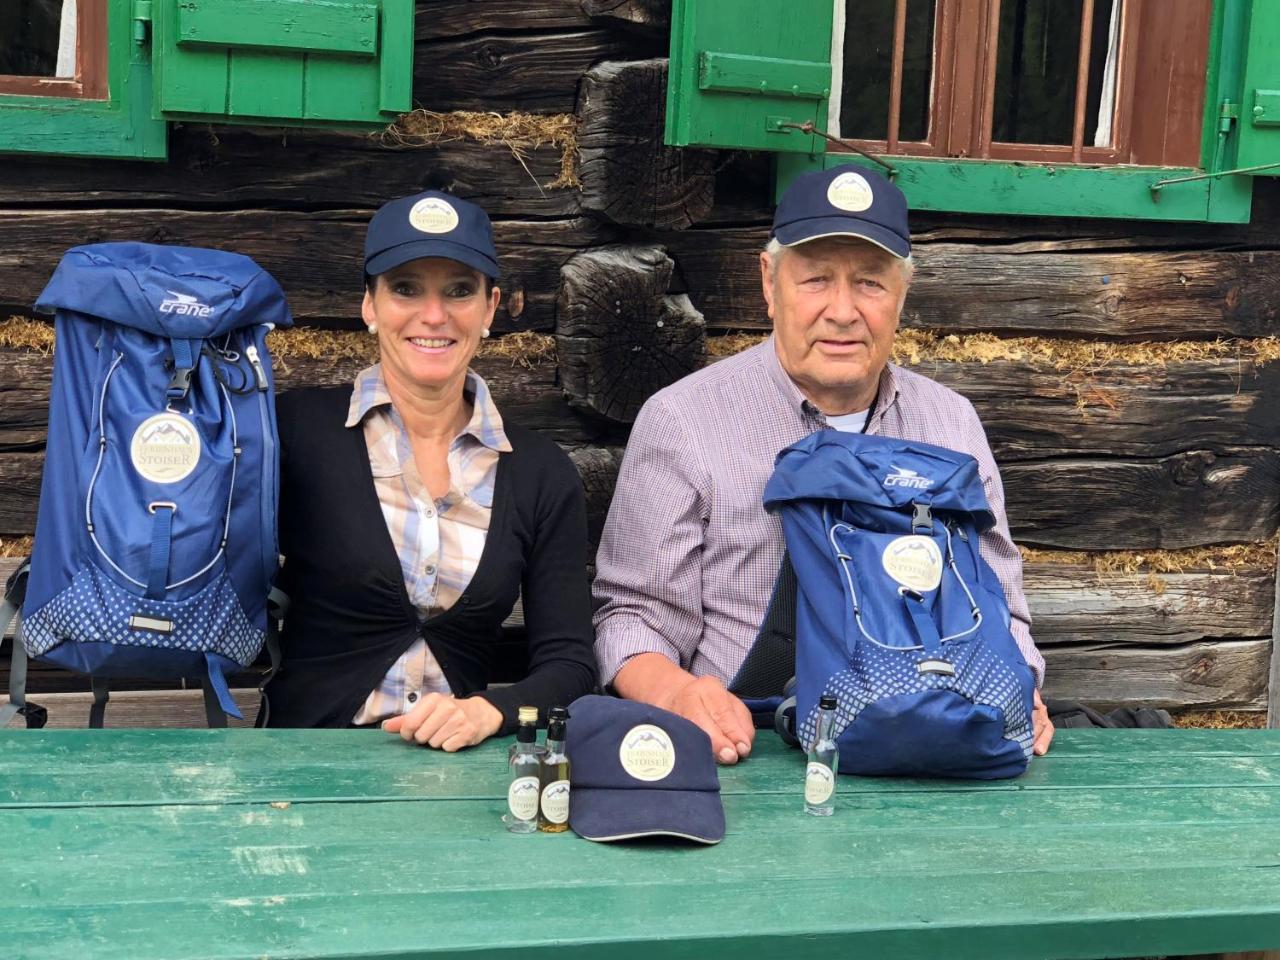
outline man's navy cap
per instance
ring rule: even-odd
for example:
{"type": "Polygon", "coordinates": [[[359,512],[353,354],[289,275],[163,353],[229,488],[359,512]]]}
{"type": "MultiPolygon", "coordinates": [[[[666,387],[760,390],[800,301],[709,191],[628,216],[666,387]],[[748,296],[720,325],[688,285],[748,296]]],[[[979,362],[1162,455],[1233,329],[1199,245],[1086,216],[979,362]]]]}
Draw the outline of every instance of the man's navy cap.
{"type": "Polygon", "coordinates": [[[653,836],[672,836],[709,844],[720,842],[726,830],[717,770],[708,735],[689,720],[649,704],[590,694],[572,702],[565,749],[571,764],[570,827],[584,838],[601,842],[653,836]]]}
{"type": "Polygon", "coordinates": [[[776,209],[771,236],[786,247],[824,237],[837,236],[859,237],[873,243],[899,258],[906,258],[911,251],[906,198],[898,188],[878,173],[862,167],[844,165],[831,169],[805,173],[795,178],[785,191],[776,209]]]}
{"type": "Polygon", "coordinates": [[[496,280],[500,276],[489,218],[479,206],[440,191],[433,190],[390,201],[379,208],[368,225],[364,251],[366,276],[375,276],[412,260],[428,257],[443,257],[461,262],[496,280]]]}

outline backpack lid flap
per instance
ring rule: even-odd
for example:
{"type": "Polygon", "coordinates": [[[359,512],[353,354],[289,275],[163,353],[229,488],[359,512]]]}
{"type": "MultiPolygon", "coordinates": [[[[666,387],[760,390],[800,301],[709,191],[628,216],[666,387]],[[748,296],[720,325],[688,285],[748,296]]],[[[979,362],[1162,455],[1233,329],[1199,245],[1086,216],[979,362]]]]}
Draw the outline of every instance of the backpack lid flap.
{"type": "Polygon", "coordinates": [[[920,501],[935,509],[971,514],[982,529],[994,523],[975,458],[967,454],[924,443],[895,438],[828,430],[816,432],[780,452],[764,493],[765,509],[774,510],[794,500],[840,500],[898,509],[920,501]]]}
{"type": "Polygon", "coordinates": [[[67,251],[34,307],[44,314],[66,309],[169,338],[196,339],[213,337],[243,326],[265,323],[284,328],[293,324],[280,284],[249,257],[225,251],[130,242],[83,245],[67,251]]]}

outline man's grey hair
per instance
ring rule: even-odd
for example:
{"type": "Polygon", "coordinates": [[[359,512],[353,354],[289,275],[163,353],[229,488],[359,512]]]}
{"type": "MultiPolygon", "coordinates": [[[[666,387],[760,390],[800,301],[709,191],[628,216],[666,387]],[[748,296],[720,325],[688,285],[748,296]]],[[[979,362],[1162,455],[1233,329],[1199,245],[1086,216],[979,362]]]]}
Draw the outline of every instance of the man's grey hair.
{"type": "MultiPolygon", "coordinates": [[[[775,238],[770,238],[764,251],[770,258],[770,276],[775,278],[780,255],[789,248],[783,245],[775,238]]],[[[910,254],[905,258],[897,260],[902,272],[903,277],[907,283],[911,283],[915,270],[914,256],[910,254]]]]}

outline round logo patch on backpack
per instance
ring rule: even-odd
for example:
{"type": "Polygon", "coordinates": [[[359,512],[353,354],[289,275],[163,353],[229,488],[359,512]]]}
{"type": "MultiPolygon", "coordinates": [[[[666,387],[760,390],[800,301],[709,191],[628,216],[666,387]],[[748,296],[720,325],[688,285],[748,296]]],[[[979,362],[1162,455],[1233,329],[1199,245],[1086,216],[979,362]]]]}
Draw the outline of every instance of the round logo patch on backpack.
{"type": "Polygon", "coordinates": [[[887,545],[882,556],[882,565],[886,573],[899,584],[919,593],[925,593],[937,589],[941,581],[943,560],[940,549],[931,538],[919,535],[909,535],[896,538],[887,545]]]}
{"type": "Polygon", "coordinates": [[[177,414],[166,412],[148,418],[135,430],[130,447],[131,461],[140,475],[153,482],[164,484],[177,482],[185,478],[195,469],[201,455],[201,442],[198,432],[189,421],[177,414]]]}

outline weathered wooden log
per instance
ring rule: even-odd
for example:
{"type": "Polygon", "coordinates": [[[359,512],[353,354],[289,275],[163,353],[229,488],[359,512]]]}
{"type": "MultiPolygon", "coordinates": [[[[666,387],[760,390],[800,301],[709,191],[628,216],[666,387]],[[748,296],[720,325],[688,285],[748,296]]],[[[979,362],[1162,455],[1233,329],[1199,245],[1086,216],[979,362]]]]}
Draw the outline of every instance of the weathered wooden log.
{"type": "MultiPolygon", "coordinates": [[[[122,210],[0,211],[0,234],[7,240],[0,250],[0,313],[28,311],[67,247],[116,239],[231,249],[249,255],[282,284],[296,319],[320,325],[358,328],[362,281],[363,239],[370,211],[366,209],[305,213],[260,210],[224,212],[122,210]]],[[[591,218],[546,221],[498,221],[494,226],[504,297],[494,324],[497,333],[529,329],[552,330],[560,266],[580,248],[612,242],[618,233],[591,218]]]]}
{"type": "Polygon", "coordinates": [[[0,454],[0,511],[0,536],[24,536],[35,532],[35,510],[38,499],[44,459],[44,452],[0,454]]]}
{"type": "Polygon", "coordinates": [[[1032,631],[1038,646],[1122,643],[1140,645],[1173,645],[1208,639],[1256,639],[1271,635],[1275,575],[1273,566],[1190,570],[1176,573],[1097,573],[1091,566],[1078,564],[1030,563],[1023,566],[1024,586],[1033,621],[1032,631]]]}
{"type": "Polygon", "coordinates": [[[602,29],[540,33],[532,34],[488,33],[447,40],[420,42],[416,45],[414,83],[417,99],[432,110],[521,111],[548,113],[573,113],[580,79],[593,64],[607,60],[645,59],[665,55],[667,40],[659,34],[602,29]]]}
{"type": "Polygon", "coordinates": [[[619,448],[605,447],[583,447],[571,451],[570,456],[582,477],[586,498],[589,548],[588,563],[594,568],[596,550],[613,494],[623,451],[619,448]]]}
{"type": "Polygon", "coordinates": [[[683,229],[707,216],[714,200],[716,153],[665,147],[666,59],[624,63],[602,63],[592,68],[583,79],[578,98],[580,172],[583,208],[601,213],[618,224],[683,229]]]}
{"type": "Polygon", "coordinates": [[[1097,549],[1101,541],[1110,549],[1176,549],[1206,542],[1252,542],[1267,539],[1275,532],[1280,514],[1280,452],[1269,448],[1220,451],[1189,451],[1155,461],[1078,460],[1007,464],[1001,472],[1008,496],[1006,507],[1014,537],[1024,543],[1067,549],[1097,549]]]}
{"type": "Polygon", "coordinates": [[[701,367],[705,361],[705,329],[701,316],[690,306],[688,296],[667,294],[674,263],[658,245],[600,248],[576,255],[562,267],[562,283],[558,302],[557,351],[562,386],[572,405],[619,422],[631,422],[645,400],[654,392],[701,367]]]}
{"type": "Polygon", "coordinates": [[[665,29],[669,22],[670,0],[482,0],[421,0],[417,5],[415,35],[419,41],[462,36],[489,30],[510,30],[514,27],[524,30],[569,29],[605,25],[612,23],[665,29]]]}
{"type": "Polygon", "coordinates": [[[1256,640],[1194,643],[1172,647],[1143,648],[1119,645],[1095,645],[1050,647],[1045,650],[1046,667],[1044,693],[1046,697],[1080,701],[1104,710],[1119,706],[1143,706],[1165,708],[1261,709],[1265,704],[1271,640],[1256,640]]]}
{"type": "Polygon", "coordinates": [[[493,217],[567,217],[580,212],[579,193],[575,188],[547,188],[560,173],[561,149],[553,144],[522,150],[519,157],[501,143],[485,144],[463,139],[406,148],[386,147],[365,134],[181,124],[170,135],[170,158],[167,163],[147,165],[141,177],[137,161],[9,155],[0,184],[0,206],[45,205],[123,204],[255,209],[264,205],[285,205],[303,209],[375,207],[389,199],[427,189],[444,189],[479,204],[493,217]]]}
{"type": "Polygon", "coordinates": [[[669,27],[671,5],[669,0],[579,0],[582,10],[593,19],[612,19],[664,31],[669,27]]]}
{"type": "MultiPolygon", "coordinates": [[[[1280,253],[1272,251],[1223,251],[1196,253],[1157,251],[1112,253],[1078,251],[1048,244],[1010,252],[998,244],[916,244],[915,253],[919,266],[904,308],[904,325],[932,329],[1134,340],[1269,336],[1280,330],[1280,253]]],[[[761,294],[758,254],[767,241],[768,225],[665,234],[660,237],[679,266],[694,305],[703,312],[710,328],[768,329],[769,325],[761,294]]]]}

